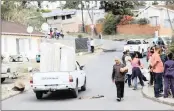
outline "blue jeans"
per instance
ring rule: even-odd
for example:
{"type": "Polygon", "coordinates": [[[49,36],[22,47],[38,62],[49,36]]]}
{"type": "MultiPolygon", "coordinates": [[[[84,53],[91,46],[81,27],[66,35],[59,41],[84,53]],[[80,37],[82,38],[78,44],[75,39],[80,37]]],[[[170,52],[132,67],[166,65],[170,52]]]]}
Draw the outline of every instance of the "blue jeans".
{"type": "Polygon", "coordinates": [[[164,73],[155,73],[154,71],[153,75],[154,73],[154,93],[155,97],[159,96],[160,92],[162,88],[162,74],[164,73]]]}

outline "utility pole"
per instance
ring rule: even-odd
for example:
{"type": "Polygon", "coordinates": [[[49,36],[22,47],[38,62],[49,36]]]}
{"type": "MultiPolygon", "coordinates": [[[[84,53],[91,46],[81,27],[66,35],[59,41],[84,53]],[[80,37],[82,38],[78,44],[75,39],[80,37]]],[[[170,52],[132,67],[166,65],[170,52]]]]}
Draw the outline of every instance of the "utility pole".
{"type": "Polygon", "coordinates": [[[82,28],[84,34],[85,32],[85,28],[84,21],[83,12],[83,8],[84,6],[81,0],[81,6],[82,18],[82,28]]]}
{"type": "Polygon", "coordinates": [[[94,34],[94,18],[93,7],[92,8],[92,32],[91,30],[92,34],[91,38],[93,38],[94,34]]]}

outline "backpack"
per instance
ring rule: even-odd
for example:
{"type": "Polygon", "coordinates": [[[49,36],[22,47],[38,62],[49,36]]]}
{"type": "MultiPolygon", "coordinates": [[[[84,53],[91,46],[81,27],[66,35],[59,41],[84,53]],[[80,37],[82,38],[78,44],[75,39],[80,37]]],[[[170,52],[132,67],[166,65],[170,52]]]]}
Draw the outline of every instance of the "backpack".
{"type": "Polygon", "coordinates": [[[171,77],[174,78],[174,64],[168,68],[165,73],[166,78],[167,77],[171,77]]]}

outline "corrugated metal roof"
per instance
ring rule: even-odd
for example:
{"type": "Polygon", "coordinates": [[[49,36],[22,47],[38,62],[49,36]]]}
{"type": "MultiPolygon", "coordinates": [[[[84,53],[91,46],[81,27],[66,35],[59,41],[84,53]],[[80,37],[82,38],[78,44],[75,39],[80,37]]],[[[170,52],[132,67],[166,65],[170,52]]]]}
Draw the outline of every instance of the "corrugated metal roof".
{"type": "MultiPolygon", "coordinates": [[[[5,21],[3,21],[5,20],[1,21],[1,23],[2,29],[1,27],[2,30],[2,34],[7,34],[14,35],[12,34],[17,35],[30,35],[27,31],[27,26],[23,25],[13,22],[5,21]]],[[[34,30],[31,34],[31,36],[36,36],[36,35],[40,36],[44,36],[44,34],[38,31],[34,30]]]]}
{"type": "Polygon", "coordinates": [[[60,10],[62,9],[55,9],[57,10],[52,10],[52,11],[48,13],[44,13],[41,15],[45,18],[56,16],[68,15],[71,14],[71,15],[76,13],[76,10],[68,9],[60,10]]]}

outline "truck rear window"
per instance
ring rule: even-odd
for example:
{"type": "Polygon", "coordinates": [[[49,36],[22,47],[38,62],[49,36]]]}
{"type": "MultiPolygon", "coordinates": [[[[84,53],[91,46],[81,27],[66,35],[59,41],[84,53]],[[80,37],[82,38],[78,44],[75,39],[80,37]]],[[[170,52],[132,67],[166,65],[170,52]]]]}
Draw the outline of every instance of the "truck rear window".
{"type": "Polygon", "coordinates": [[[127,44],[141,44],[141,41],[139,40],[134,40],[136,41],[130,40],[132,41],[128,41],[127,44]]]}

